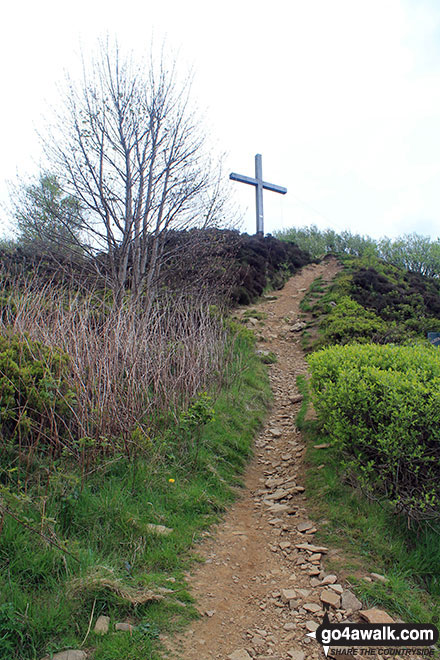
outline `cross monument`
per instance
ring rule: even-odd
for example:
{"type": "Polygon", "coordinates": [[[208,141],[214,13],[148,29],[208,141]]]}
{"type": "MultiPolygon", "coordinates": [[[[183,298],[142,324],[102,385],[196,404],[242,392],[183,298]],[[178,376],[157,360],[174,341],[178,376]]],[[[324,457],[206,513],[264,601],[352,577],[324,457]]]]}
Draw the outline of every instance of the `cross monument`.
{"type": "Polygon", "coordinates": [[[263,189],[267,189],[282,194],[286,194],[287,188],[263,181],[262,172],[262,157],[260,153],[255,156],[255,178],[235,173],[231,173],[229,179],[249,184],[255,186],[256,190],[256,233],[264,236],[263,196],[263,189]]]}

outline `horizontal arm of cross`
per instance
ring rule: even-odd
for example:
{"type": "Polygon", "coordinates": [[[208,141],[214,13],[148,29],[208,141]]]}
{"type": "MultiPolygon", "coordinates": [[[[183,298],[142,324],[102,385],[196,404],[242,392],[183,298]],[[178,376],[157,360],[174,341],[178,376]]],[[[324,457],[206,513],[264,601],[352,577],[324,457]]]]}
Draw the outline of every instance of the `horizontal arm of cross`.
{"type": "MultiPolygon", "coordinates": [[[[243,175],[235,173],[231,173],[229,177],[232,181],[233,180],[249,184],[250,185],[256,186],[260,183],[257,179],[243,175]]],[[[287,194],[287,188],[263,181],[262,183],[262,187],[269,190],[283,194],[287,194]]]]}

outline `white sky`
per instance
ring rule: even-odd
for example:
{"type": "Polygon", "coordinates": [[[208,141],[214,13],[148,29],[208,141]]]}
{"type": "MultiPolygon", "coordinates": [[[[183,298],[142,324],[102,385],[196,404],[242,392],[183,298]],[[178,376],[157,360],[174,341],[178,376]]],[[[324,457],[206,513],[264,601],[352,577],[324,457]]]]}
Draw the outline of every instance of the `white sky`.
{"type": "MultiPolygon", "coordinates": [[[[253,176],[254,154],[262,153],[264,179],[288,187],[287,196],[264,192],[265,231],[308,224],[378,236],[414,232],[440,237],[440,4],[439,0],[223,0],[217,3],[198,0],[75,0],[16,0],[3,5],[0,29],[0,82],[3,93],[0,108],[0,200],[7,200],[6,180],[37,172],[41,151],[35,130],[42,129],[47,108],[58,103],[57,84],[63,81],[65,71],[78,71],[80,44],[86,52],[104,35],[116,36],[121,46],[148,54],[153,33],[156,44],[165,41],[176,52],[183,72],[191,65],[195,71],[193,98],[204,114],[213,145],[227,153],[226,170],[253,176]]],[[[244,215],[244,231],[255,232],[254,187],[230,181],[230,194],[236,196],[244,215]]],[[[5,212],[0,212],[0,225],[6,226],[5,212]]]]}

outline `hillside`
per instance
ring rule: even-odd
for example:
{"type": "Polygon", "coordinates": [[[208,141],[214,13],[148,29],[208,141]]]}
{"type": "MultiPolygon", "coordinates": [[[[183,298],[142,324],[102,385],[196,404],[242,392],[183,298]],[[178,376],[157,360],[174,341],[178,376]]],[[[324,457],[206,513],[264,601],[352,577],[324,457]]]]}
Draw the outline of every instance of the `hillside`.
{"type": "Polygon", "coordinates": [[[80,254],[42,253],[29,246],[5,248],[0,255],[0,422],[3,441],[0,454],[0,561],[4,569],[0,577],[0,659],[34,659],[67,648],[87,648],[96,660],[126,654],[129,640],[133,658],[155,657],[158,637],[195,616],[184,577],[193,544],[233,499],[255,434],[269,405],[268,383],[262,360],[254,353],[254,334],[231,321],[224,313],[239,300],[255,300],[265,289],[278,288],[310,258],[305,252],[272,238],[255,238],[233,232],[194,230],[190,232],[170,232],[163,252],[161,276],[152,305],[147,293],[138,301],[128,295],[118,304],[106,280],[106,256],[101,254],[92,259],[80,254]],[[103,637],[87,627],[102,616],[129,627],[134,634],[103,637]]]}
{"type": "Polygon", "coordinates": [[[436,279],[403,270],[374,256],[326,258],[315,264],[299,247],[274,240],[219,233],[197,237],[187,254],[174,235],[163,273],[166,291],[149,313],[127,301],[121,309],[89,278],[90,270],[70,266],[62,276],[49,256],[37,265],[25,252],[3,255],[0,344],[2,428],[0,556],[4,568],[0,591],[0,659],[30,660],[76,648],[80,660],[156,659],[176,656],[190,660],[206,650],[206,658],[310,657],[320,658],[320,648],[304,634],[316,629],[328,604],[333,621],[368,619],[371,608],[380,608],[395,620],[424,622],[439,610],[439,445],[438,352],[426,343],[425,332],[440,329],[440,289],[436,279]],[[240,307],[225,317],[214,302],[217,284],[233,303],[256,301],[256,307],[240,307]],[[210,272],[210,286],[200,291],[200,277],[210,272]],[[191,578],[195,556],[206,560],[191,578]],[[190,625],[189,631],[175,642],[174,635],[190,625]]]}
{"type": "MultiPolygon", "coordinates": [[[[255,456],[246,474],[246,490],[212,535],[198,549],[204,562],[191,573],[190,584],[199,604],[200,620],[176,640],[166,639],[170,657],[193,660],[199,657],[245,660],[252,658],[322,658],[322,650],[306,636],[320,624],[326,610],[331,621],[384,623],[394,621],[427,622],[440,611],[439,588],[438,521],[430,513],[427,519],[393,500],[391,491],[381,493],[367,471],[364,459],[355,461],[343,442],[347,434],[357,450],[360,446],[356,409],[360,418],[365,410],[373,422],[379,418],[381,401],[392,395],[390,380],[385,392],[361,390],[355,396],[364,372],[348,388],[343,385],[344,372],[336,384],[337,401],[326,397],[340,366],[356,363],[360,340],[370,362],[375,361],[376,347],[372,340],[381,316],[368,326],[361,316],[362,335],[349,330],[362,313],[373,314],[372,309],[357,302],[356,313],[345,317],[350,291],[356,292],[359,281],[356,273],[372,272],[358,259],[343,264],[331,256],[315,266],[309,266],[289,281],[277,296],[239,314],[243,322],[255,328],[261,355],[271,357],[270,377],[275,400],[267,423],[255,442],[255,456]],[[326,334],[327,317],[341,305],[338,311],[345,324],[340,328],[339,345],[334,348],[334,335],[326,334]],[[301,349],[301,332],[306,333],[311,363],[313,396],[318,419],[311,406],[308,373],[310,368],[301,349]],[[350,414],[345,416],[344,401],[351,405],[350,414]],[[326,344],[327,351],[314,350],[326,344]]],[[[411,453],[411,427],[399,408],[401,416],[391,428],[391,419],[380,419],[382,433],[389,427],[387,440],[394,449],[401,442],[403,455],[411,453]]],[[[405,347],[397,357],[394,343],[376,345],[389,351],[397,378],[396,387],[411,366],[405,347]]],[[[376,466],[375,445],[372,437],[369,457],[383,486],[386,481],[385,466],[376,466]]],[[[421,370],[424,358],[429,371],[435,349],[428,347],[414,356],[421,370]]],[[[428,418],[417,400],[409,412],[428,429],[428,418]]],[[[377,264],[398,281],[405,281],[405,273],[377,264]]],[[[422,291],[431,294],[436,283],[425,279],[422,291]]],[[[437,439],[434,419],[428,432],[437,439]]],[[[409,395],[419,395],[411,380],[409,395]]],[[[420,469],[419,481],[429,476],[420,469]]],[[[397,327],[397,336],[407,327],[397,327]]],[[[385,459],[393,466],[391,453],[385,459]]],[[[378,651],[376,658],[389,657],[378,651]]],[[[393,657],[405,657],[394,650],[393,657]]],[[[401,310],[396,306],[396,320],[401,310]]]]}

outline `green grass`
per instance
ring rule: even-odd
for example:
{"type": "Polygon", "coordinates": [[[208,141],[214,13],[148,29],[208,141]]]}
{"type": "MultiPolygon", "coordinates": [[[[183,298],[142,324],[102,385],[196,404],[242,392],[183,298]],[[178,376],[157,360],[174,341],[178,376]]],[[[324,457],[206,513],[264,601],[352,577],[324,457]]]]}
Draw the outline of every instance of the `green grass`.
{"type": "Polygon", "coordinates": [[[123,457],[103,463],[81,488],[80,476],[61,460],[45,497],[45,519],[41,517],[42,499],[23,498],[15,505],[21,519],[67,548],[67,555],[7,515],[4,521],[0,541],[0,660],[34,660],[50,652],[79,647],[85,638],[93,610],[92,629],[82,649],[94,649],[93,660],[143,660],[160,658],[159,634],[174,632],[197,615],[185,583],[185,573],[195,559],[192,548],[211,524],[218,519],[238,493],[244,468],[250,455],[253,437],[263,420],[271,396],[265,367],[256,355],[250,333],[244,331],[236,338],[233,363],[227,375],[227,384],[213,402],[214,418],[205,425],[192,430],[191,442],[183,442],[184,424],[167,430],[162,437],[152,438],[149,455],[132,463],[123,457]],[[93,625],[100,614],[109,615],[112,631],[103,638],[93,634],[93,625]],[[127,619],[136,626],[134,633],[114,632],[113,624],[127,619]],[[157,536],[147,527],[150,523],[164,525],[174,530],[167,536],[157,536]],[[159,602],[145,600],[149,589],[162,598],[159,602]]]}
{"type": "Polygon", "coordinates": [[[278,358],[276,354],[272,351],[270,351],[266,354],[260,354],[260,358],[263,363],[266,364],[274,364],[278,362],[278,358]]]}
{"type": "Polygon", "coordinates": [[[304,398],[297,419],[297,426],[302,429],[308,439],[308,448],[306,458],[308,469],[306,485],[315,519],[320,521],[317,539],[341,549],[341,560],[333,567],[345,573],[355,592],[368,607],[380,606],[408,622],[430,622],[433,616],[440,616],[440,546],[439,541],[440,527],[425,523],[408,528],[408,522],[382,503],[369,500],[357,489],[344,480],[339,457],[334,448],[314,449],[314,445],[327,442],[327,438],[321,435],[315,421],[305,421],[309,398],[307,382],[301,375],[298,379],[298,387],[304,398]],[[375,582],[369,583],[361,578],[371,572],[379,573],[389,578],[386,584],[375,582]]]}
{"type": "Polygon", "coordinates": [[[245,319],[250,318],[254,318],[258,320],[263,320],[267,318],[267,314],[261,311],[260,311],[253,308],[251,309],[247,309],[244,313],[242,318],[245,319]]]}

